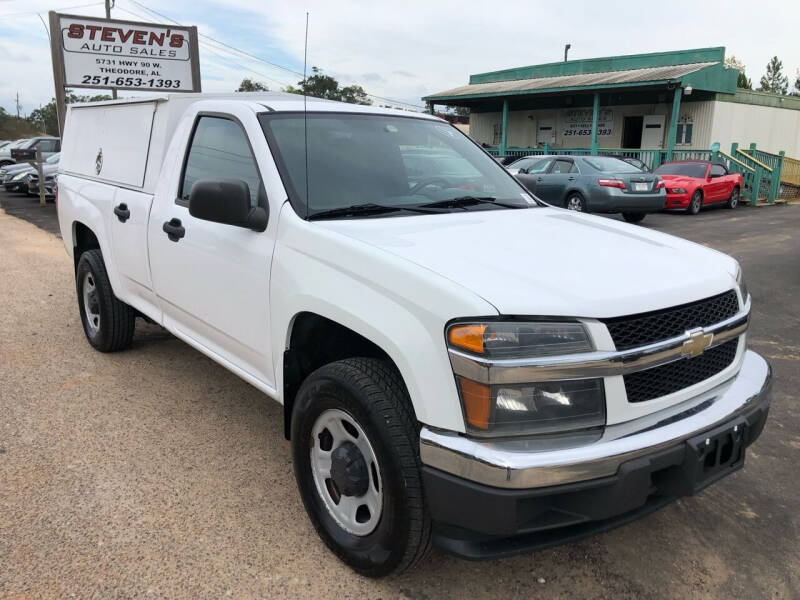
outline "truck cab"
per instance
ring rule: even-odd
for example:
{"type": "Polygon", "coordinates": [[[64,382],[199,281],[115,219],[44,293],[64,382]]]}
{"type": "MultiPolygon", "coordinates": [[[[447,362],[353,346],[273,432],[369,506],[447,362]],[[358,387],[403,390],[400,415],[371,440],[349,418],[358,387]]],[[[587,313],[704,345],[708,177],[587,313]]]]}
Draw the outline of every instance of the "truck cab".
{"type": "Polygon", "coordinates": [[[357,572],[373,577],[399,572],[416,565],[434,544],[462,557],[483,558],[536,549],[613,527],[701,489],[742,466],[747,446],[760,435],[769,408],[770,365],[745,346],[751,303],[740,267],[732,258],[690,242],[623,223],[545,205],[458,129],[430,115],[324,101],[290,94],[259,93],[222,95],[190,94],[69,106],[58,178],[58,216],[65,247],[74,264],[79,312],[87,341],[100,352],[123,351],[133,343],[136,318],[149,318],[281,403],[299,491],[308,515],[326,545],[357,572]]]}

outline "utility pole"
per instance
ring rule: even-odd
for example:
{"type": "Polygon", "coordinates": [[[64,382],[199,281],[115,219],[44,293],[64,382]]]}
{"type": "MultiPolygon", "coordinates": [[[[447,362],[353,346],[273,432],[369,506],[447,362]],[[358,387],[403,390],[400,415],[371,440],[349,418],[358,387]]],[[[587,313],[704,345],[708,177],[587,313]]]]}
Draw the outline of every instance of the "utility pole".
{"type": "Polygon", "coordinates": [[[21,106],[19,100],[19,95],[17,91],[16,96],[16,102],[15,100],[16,106],[16,115],[18,119],[20,115],[20,110],[21,106]]]}
{"type": "MultiPolygon", "coordinates": [[[[115,0],[105,0],[105,13],[106,19],[110,19],[110,12],[112,7],[114,6],[115,0]]],[[[111,91],[112,95],[112,99],[117,99],[117,90],[113,87],[111,91]]]]}

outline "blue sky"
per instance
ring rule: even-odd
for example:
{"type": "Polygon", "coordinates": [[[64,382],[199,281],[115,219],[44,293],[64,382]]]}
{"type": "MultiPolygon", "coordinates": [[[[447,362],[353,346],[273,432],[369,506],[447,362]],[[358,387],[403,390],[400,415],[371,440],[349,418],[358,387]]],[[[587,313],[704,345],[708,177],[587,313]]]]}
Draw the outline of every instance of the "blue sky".
{"type": "MultiPolygon", "coordinates": [[[[575,0],[564,3],[507,0],[502,3],[415,0],[404,2],[299,0],[288,2],[241,0],[116,0],[113,18],[167,22],[147,11],[142,4],[184,24],[196,24],[202,33],[295,71],[302,72],[305,11],[310,11],[309,66],[318,65],[345,84],[358,83],[370,93],[417,105],[425,94],[465,84],[470,73],[561,60],[564,42],[571,43],[570,59],[721,45],[744,62],[756,86],[769,58],[776,54],[784,61],[784,70],[792,83],[800,66],[800,1],[774,0],[766,4],[732,0],[722,3],[673,1],[657,3],[575,0]]],[[[87,0],[0,0],[0,105],[12,113],[17,91],[25,114],[54,95],[47,36],[37,12],[47,21],[47,10],[54,9],[73,14],[103,16],[102,2],[87,0]]],[[[245,76],[261,81],[274,90],[301,79],[296,74],[233,54],[201,37],[201,69],[204,92],[232,91],[245,76]]]]}

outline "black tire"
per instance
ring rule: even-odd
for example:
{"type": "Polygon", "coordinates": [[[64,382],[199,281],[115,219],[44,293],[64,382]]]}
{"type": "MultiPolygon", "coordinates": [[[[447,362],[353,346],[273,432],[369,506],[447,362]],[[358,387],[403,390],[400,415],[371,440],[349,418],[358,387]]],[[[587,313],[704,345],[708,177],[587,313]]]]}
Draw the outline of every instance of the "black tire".
{"type": "Polygon", "coordinates": [[[565,202],[565,207],[569,210],[573,210],[577,212],[587,212],[586,202],[584,198],[580,193],[576,192],[572,192],[567,195],[565,202]]]}
{"type": "Polygon", "coordinates": [[[641,222],[645,217],[647,213],[639,212],[623,212],[622,215],[624,220],[629,223],[633,224],[641,222]]]}
{"type": "Polygon", "coordinates": [[[696,190],[692,196],[689,205],[686,210],[687,214],[693,215],[697,215],[699,213],[702,206],[702,200],[703,196],[701,190],[696,190]]]}
{"type": "Polygon", "coordinates": [[[80,316],[87,339],[94,348],[102,352],[112,352],[122,350],[130,346],[132,341],[135,327],[135,311],[128,305],[116,298],[108,278],[101,252],[98,248],[84,252],[80,257],[76,272],[76,286],[80,316]],[[89,294],[90,309],[97,314],[95,327],[90,324],[85,304],[84,288],[88,282],[94,285],[95,295],[89,294]]]}
{"type": "Polygon", "coordinates": [[[729,209],[735,209],[738,205],[740,198],[740,190],[739,186],[734,186],[733,190],[732,190],[731,194],[726,203],[726,207],[729,209]]]}
{"type": "Polygon", "coordinates": [[[326,545],[344,562],[360,574],[371,577],[379,577],[402,572],[414,566],[429,552],[431,541],[431,523],[423,492],[419,451],[419,429],[406,389],[398,372],[387,362],[369,358],[353,358],[330,363],[313,372],[300,387],[293,408],[291,435],[294,470],[300,494],[311,522],[326,545]],[[380,469],[379,479],[383,497],[380,519],[372,532],[361,536],[350,533],[339,525],[321,497],[314,480],[311,461],[313,427],[319,416],[330,408],[343,411],[353,418],[366,434],[380,469]]]}

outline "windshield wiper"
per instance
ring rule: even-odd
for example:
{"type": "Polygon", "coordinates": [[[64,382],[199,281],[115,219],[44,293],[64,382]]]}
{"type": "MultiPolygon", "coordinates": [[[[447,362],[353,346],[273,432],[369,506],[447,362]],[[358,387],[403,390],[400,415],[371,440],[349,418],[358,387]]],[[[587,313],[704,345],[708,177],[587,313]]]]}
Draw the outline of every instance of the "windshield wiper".
{"type": "Polygon", "coordinates": [[[307,219],[312,220],[320,218],[332,218],[354,216],[360,216],[377,215],[392,212],[410,212],[427,214],[439,212],[435,210],[430,210],[421,206],[395,206],[372,203],[360,204],[316,211],[309,214],[307,219]]]}
{"type": "Polygon", "coordinates": [[[507,202],[499,201],[496,197],[488,196],[481,197],[466,195],[419,205],[419,207],[428,208],[455,208],[469,206],[479,204],[491,204],[507,208],[527,208],[527,205],[513,204],[507,202]]]}

